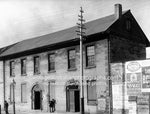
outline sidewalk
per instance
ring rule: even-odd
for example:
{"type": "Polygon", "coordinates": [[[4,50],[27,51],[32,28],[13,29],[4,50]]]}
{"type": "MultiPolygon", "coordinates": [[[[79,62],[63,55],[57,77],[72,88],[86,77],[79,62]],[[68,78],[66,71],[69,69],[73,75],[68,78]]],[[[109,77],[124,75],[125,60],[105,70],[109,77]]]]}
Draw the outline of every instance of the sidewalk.
{"type": "MultiPolygon", "coordinates": [[[[16,114],[81,114],[78,112],[54,112],[52,113],[53,112],[49,113],[51,112],[41,111],[27,111],[19,112],[21,111],[16,111],[16,114]]],[[[13,111],[9,111],[9,114],[13,114],[13,111]]],[[[1,114],[5,114],[4,110],[3,112],[2,110],[1,114]]]]}

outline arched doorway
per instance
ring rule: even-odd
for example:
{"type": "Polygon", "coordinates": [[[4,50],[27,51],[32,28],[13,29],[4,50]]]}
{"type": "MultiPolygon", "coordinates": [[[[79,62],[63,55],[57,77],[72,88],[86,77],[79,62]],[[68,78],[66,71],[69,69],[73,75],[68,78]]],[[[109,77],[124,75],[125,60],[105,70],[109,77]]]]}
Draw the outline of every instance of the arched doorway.
{"type": "Polygon", "coordinates": [[[78,83],[76,80],[72,80],[68,81],[68,82],[66,86],[66,111],[69,112],[79,112],[80,110],[80,91],[78,83]]]}
{"type": "Polygon", "coordinates": [[[40,84],[35,84],[37,85],[34,85],[31,92],[32,96],[31,95],[32,99],[32,104],[31,102],[32,105],[32,109],[37,110],[42,110],[42,90],[40,86],[38,85],[40,84]]]}

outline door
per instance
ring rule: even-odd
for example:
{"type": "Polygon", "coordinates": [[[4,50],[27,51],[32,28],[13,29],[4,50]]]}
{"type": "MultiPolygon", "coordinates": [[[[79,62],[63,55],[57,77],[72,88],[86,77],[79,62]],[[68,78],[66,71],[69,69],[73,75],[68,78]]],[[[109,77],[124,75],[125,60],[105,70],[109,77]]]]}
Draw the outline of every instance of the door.
{"type": "Polygon", "coordinates": [[[39,84],[35,84],[37,85],[34,85],[31,91],[31,108],[37,110],[42,110],[42,102],[43,98],[42,93],[42,89],[41,89],[39,84]]]}
{"type": "Polygon", "coordinates": [[[79,112],[80,110],[80,94],[79,90],[73,89],[69,89],[71,90],[68,90],[66,95],[68,96],[66,96],[67,100],[66,98],[67,104],[66,106],[67,106],[66,110],[67,108],[67,111],[72,112],[79,112]]]}
{"type": "Polygon", "coordinates": [[[40,91],[34,91],[34,109],[37,110],[41,109],[41,98],[40,91]]]}
{"type": "Polygon", "coordinates": [[[71,112],[75,112],[75,102],[74,91],[70,91],[70,110],[71,112]]]}
{"type": "Polygon", "coordinates": [[[74,92],[75,96],[75,112],[79,112],[80,110],[80,97],[79,90],[78,90],[74,92]]]}

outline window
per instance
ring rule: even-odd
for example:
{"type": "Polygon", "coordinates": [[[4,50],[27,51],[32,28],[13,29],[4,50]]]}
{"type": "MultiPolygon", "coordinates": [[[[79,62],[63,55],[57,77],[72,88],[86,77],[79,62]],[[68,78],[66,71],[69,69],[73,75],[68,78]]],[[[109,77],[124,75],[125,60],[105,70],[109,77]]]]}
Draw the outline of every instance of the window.
{"type": "Polygon", "coordinates": [[[75,60],[75,56],[76,54],[75,49],[71,49],[73,50],[68,50],[68,69],[74,69],[76,67],[75,60]]]}
{"type": "Polygon", "coordinates": [[[13,103],[13,84],[14,83],[10,84],[10,103],[13,103]]]}
{"type": "Polygon", "coordinates": [[[15,76],[15,66],[14,61],[10,61],[10,76],[15,76]]]}
{"type": "Polygon", "coordinates": [[[92,44],[92,46],[87,46],[86,49],[86,64],[87,68],[89,66],[95,66],[95,48],[92,44]]]}
{"type": "Polygon", "coordinates": [[[126,21],[126,30],[129,31],[131,30],[131,21],[132,20],[128,19],[126,21]]]}
{"type": "Polygon", "coordinates": [[[27,94],[26,87],[26,83],[22,84],[21,85],[21,101],[22,103],[26,103],[27,101],[27,94]]]}
{"type": "Polygon", "coordinates": [[[21,75],[26,75],[26,59],[21,59],[21,75]]]}
{"type": "Polygon", "coordinates": [[[96,95],[96,80],[89,80],[91,81],[87,81],[87,101],[89,105],[95,105],[96,103],[96,98],[97,100],[96,95]]]}
{"type": "Polygon", "coordinates": [[[39,74],[40,72],[40,67],[39,69],[40,65],[39,56],[35,56],[37,57],[34,57],[34,72],[35,74],[39,74]]]}
{"type": "Polygon", "coordinates": [[[48,71],[54,71],[55,69],[55,54],[49,54],[48,57],[48,71]]]}
{"type": "Polygon", "coordinates": [[[55,81],[52,81],[48,82],[48,90],[49,100],[55,99],[55,81]]]}

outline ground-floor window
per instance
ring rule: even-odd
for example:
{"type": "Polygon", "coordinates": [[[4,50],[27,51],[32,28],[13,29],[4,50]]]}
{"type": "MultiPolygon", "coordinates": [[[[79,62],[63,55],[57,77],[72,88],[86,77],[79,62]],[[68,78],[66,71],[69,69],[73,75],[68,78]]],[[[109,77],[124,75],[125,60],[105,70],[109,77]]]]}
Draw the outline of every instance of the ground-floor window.
{"type": "Polygon", "coordinates": [[[48,88],[49,100],[55,99],[55,81],[49,81],[48,84],[48,88]]]}
{"type": "Polygon", "coordinates": [[[89,105],[95,105],[96,103],[96,98],[97,100],[96,93],[96,80],[88,80],[87,83],[87,101],[89,105]]]}
{"type": "Polygon", "coordinates": [[[13,103],[13,84],[10,84],[10,103],[13,103]]]}
{"type": "Polygon", "coordinates": [[[21,84],[21,101],[22,103],[26,103],[27,101],[27,96],[26,87],[26,83],[22,83],[24,84],[21,84]]]}

